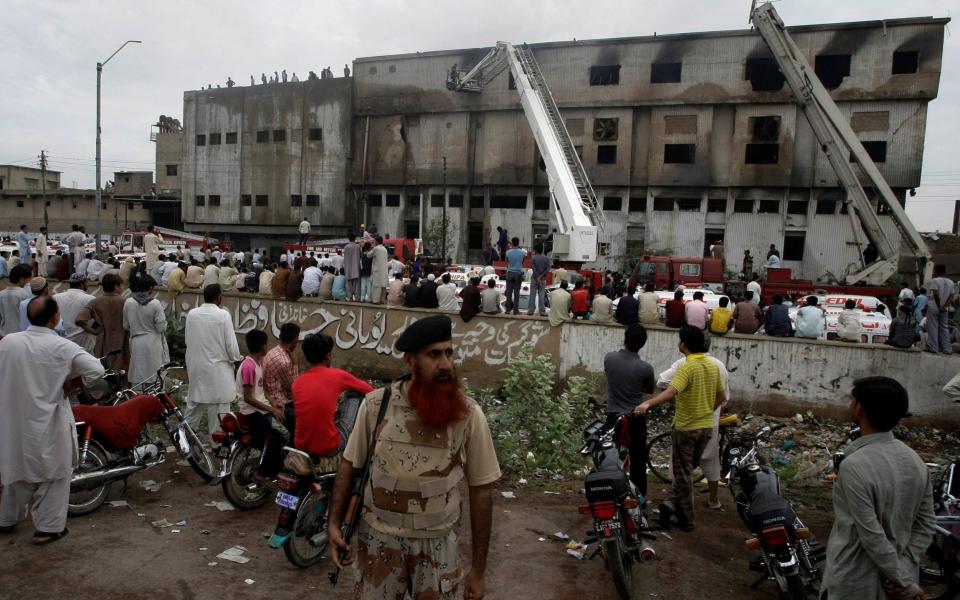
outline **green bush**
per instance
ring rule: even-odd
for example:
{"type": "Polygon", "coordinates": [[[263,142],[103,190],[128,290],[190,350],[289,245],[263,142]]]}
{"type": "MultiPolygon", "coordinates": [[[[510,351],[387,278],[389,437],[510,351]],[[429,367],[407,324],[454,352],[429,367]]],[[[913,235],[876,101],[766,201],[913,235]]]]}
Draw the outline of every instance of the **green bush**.
{"type": "Polygon", "coordinates": [[[581,377],[570,377],[560,394],[555,393],[556,367],[550,355],[533,356],[531,347],[526,347],[509,365],[502,399],[487,391],[480,392],[477,396],[483,406],[489,422],[500,464],[504,471],[522,476],[559,479],[582,474],[586,463],[579,453],[582,442],[582,431],[592,418],[590,403],[592,383],[581,377]]]}
{"type": "Polygon", "coordinates": [[[166,336],[171,361],[184,363],[186,346],[185,337],[185,323],[177,315],[172,304],[166,312],[167,327],[166,336]]]}

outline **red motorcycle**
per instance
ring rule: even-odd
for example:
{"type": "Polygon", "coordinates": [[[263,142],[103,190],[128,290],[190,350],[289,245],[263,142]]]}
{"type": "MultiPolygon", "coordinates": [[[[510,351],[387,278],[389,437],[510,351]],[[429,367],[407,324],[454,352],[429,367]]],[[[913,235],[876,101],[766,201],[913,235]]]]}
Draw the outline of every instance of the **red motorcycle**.
{"type": "Polygon", "coordinates": [[[76,405],[72,406],[78,435],[79,459],[71,480],[68,514],[74,516],[92,513],[106,501],[113,482],[165,462],[166,443],[159,439],[150,439],[148,424],[153,421],[162,425],[173,445],[203,479],[208,482],[214,477],[215,467],[199,438],[189,425],[171,395],[182,384],[174,379],[169,387],[163,379],[167,371],[181,366],[171,362],[158,370],[156,379],[139,394],[109,406],[76,405]]]}

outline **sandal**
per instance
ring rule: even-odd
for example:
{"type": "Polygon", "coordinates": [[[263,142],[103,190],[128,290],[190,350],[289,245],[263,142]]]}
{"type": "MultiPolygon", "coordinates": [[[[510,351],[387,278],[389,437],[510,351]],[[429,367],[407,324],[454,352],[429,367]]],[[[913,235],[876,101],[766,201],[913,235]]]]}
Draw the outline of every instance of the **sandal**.
{"type": "Polygon", "coordinates": [[[0,527],[0,534],[7,533],[11,533],[14,529],[16,525],[14,524],[15,525],[1,526],[0,527]]]}
{"type": "Polygon", "coordinates": [[[35,531],[33,536],[35,545],[44,545],[52,543],[62,538],[67,535],[69,529],[65,528],[60,532],[54,533],[35,531]]]}

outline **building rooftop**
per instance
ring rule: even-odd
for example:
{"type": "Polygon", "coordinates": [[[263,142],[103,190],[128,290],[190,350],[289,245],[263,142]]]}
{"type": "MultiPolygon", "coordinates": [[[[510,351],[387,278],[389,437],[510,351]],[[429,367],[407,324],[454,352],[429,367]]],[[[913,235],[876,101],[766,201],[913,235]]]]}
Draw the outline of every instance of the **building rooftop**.
{"type": "MultiPolygon", "coordinates": [[[[749,36],[759,35],[752,29],[746,29],[693,32],[625,37],[582,40],[573,40],[532,43],[528,45],[533,49],[616,44],[689,40],[694,39],[749,36]]],[[[909,25],[946,25],[952,19],[928,16],[904,18],[792,26],[786,28],[791,33],[798,33],[822,31],[848,30],[909,25]]],[[[460,54],[485,51],[491,47],[430,51],[354,58],[354,63],[373,62],[387,59],[396,60],[460,54]]]]}
{"type": "MultiPolygon", "coordinates": [[[[33,171],[39,173],[43,170],[38,167],[28,166],[22,165],[0,164],[0,169],[17,169],[33,171]]],[[[46,174],[59,174],[62,172],[56,170],[50,169],[46,169],[46,174]]]]}

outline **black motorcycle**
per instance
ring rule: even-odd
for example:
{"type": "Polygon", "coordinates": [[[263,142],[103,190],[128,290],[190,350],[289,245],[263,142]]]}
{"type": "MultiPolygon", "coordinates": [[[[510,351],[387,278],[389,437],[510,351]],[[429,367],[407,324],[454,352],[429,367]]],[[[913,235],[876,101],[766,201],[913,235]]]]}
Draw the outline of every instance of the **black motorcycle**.
{"type": "Polygon", "coordinates": [[[782,598],[796,600],[817,597],[821,576],[819,561],[826,549],[813,543],[811,533],[796,513],[791,503],[782,496],[778,473],[763,461],[757,450],[769,436],[787,425],[778,425],[773,427],[765,427],[755,434],[741,433],[735,436],[723,456],[723,467],[727,474],[727,484],[734,498],[739,516],[752,536],[746,542],[747,549],[761,551],[760,559],[751,562],[751,569],[763,573],[751,587],[755,588],[767,580],[775,580],[782,598]]]}
{"type": "MultiPolygon", "coordinates": [[[[277,549],[282,547],[287,558],[294,565],[304,568],[317,564],[323,560],[328,546],[327,521],[328,505],[332,494],[338,460],[311,456],[305,452],[289,447],[284,447],[286,455],[283,468],[275,480],[279,489],[275,501],[281,508],[276,527],[267,544],[272,548],[277,549]]],[[[353,392],[346,392],[341,397],[335,415],[335,424],[340,435],[341,443],[338,453],[342,451],[353,428],[363,395],[353,392]]]]}
{"type": "Polygon", "coordinates": [[[603,556],[607,568],[612,575],[619,596],[624,599],[632,598],[634,563],[653,564],[657,555],[648,540],[656,539],[649,532],[650,528],[643,510],[645,501],[627,475],[629,459],[626,416],[620,416],[612,427],[607,429],[603,420],[594,421],[584,431],[585,442],[580,452],[592,459],[594,469],[585,477],[584,486],[587,503],[579,508],[581,514],[592,515],[594,528],[588,533],[587,544],[598,543],[599,548],[591,557],[598,552],[603,556]]]}

